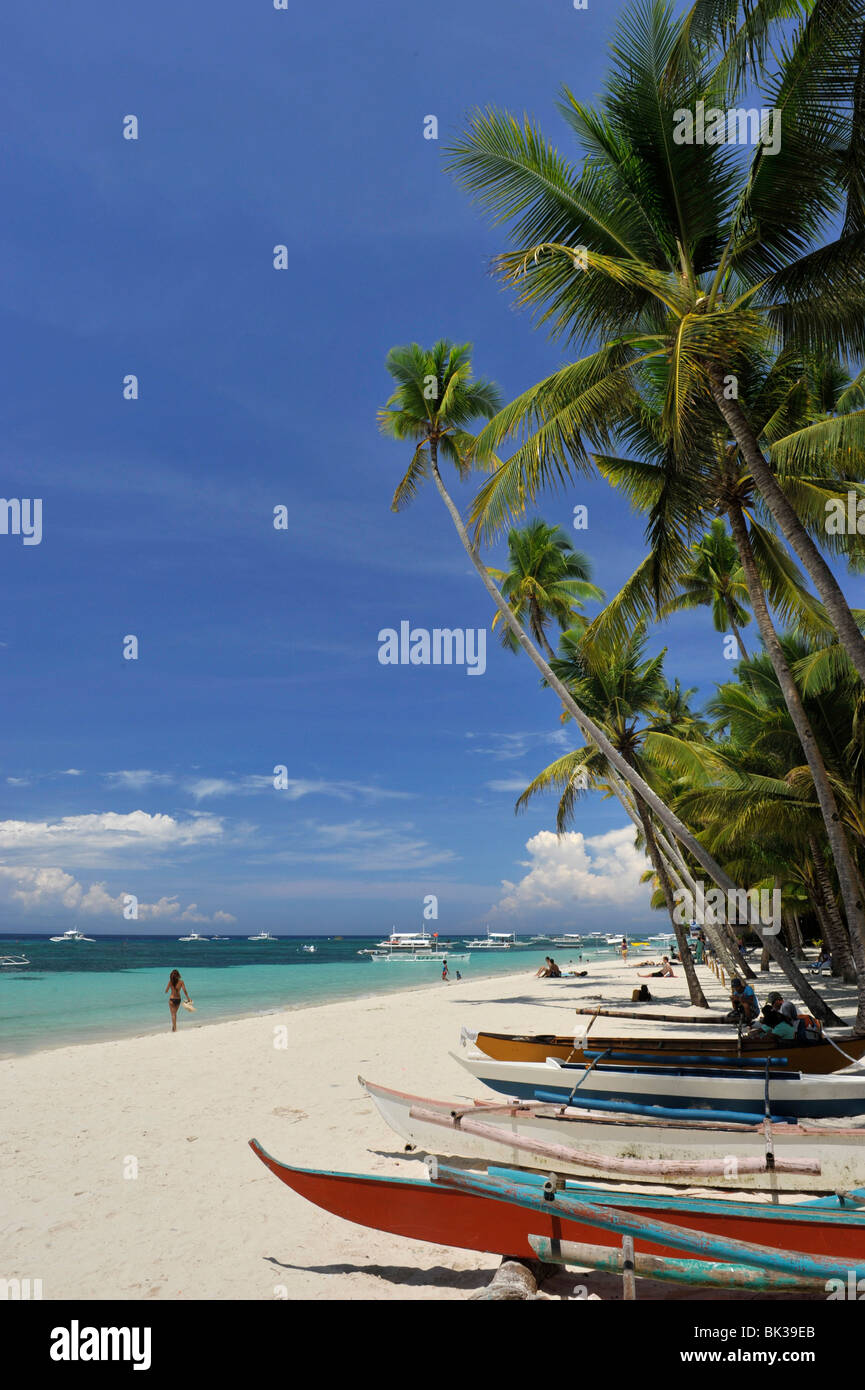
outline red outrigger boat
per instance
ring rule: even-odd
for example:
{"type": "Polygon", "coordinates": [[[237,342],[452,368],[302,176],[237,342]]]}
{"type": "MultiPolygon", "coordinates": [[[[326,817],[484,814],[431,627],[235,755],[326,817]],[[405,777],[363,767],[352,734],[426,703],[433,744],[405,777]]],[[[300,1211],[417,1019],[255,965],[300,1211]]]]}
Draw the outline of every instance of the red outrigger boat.
{"type": "Polygon", "coordinates": [[[506,1256],[536,1257],[530,1238],[572,1243],[595,1241],[606,1247],[620,1245],[621,1234],[636,1234],[643,1254],[668,1257],[682,1250],[708,1260],[732,1261],[746,1267],[778,1272],[775,1285],[785,1275],[814,1282],[865,1267],[865,1191],[819,1199],[804,1199],[785,1205],[702,1196],[686,1197],[673,1193],[645,1194],[569,1181],[551,1197],[545,1175],[495,1168],[487,1175],[438,1166],[443,1181],[389,1178],[298,1168],[275,1160],[253,1138],[249,1146],[274,1175],[300,1195],[325,1210],[357,1224],[417,1240],[506,1256]]]}

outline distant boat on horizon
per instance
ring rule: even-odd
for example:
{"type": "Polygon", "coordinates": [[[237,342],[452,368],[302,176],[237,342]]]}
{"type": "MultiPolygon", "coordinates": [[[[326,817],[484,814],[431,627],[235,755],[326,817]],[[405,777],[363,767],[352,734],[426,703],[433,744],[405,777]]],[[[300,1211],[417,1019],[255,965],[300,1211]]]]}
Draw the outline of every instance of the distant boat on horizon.
{"type": "Polygon", "coordinates": [[[199,934],[194,932],[188,935],[177,939],[182,942],[205,942],[209,939],[199,934]]]}
{"type": "Polygon", "coordinates": [[[248,937],[247,940],[252,942],[263,941],[276,941],[278,938],[267,932],[262,932],[254,936],[248,937]]]}
{"type": "Polygon", "coordinates": [[[81,933],[78,929],[72,929],[60,935],[50,937],[51,941],[56,943],[86,941],[87,942],[92,942],[96,939],[87,937],[81,933]]]}

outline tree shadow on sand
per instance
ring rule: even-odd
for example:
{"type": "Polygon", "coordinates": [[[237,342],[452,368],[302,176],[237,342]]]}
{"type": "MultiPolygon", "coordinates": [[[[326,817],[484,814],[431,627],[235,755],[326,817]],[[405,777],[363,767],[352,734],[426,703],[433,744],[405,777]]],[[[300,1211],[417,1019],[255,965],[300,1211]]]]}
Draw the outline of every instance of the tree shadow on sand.
{"type": "Polygon", "coordinates": [[[415,1266],[407,1266],[342,1263],[319,1266],[303,1266],[280,1261],[271,1256],[264,1259],[278,1269],[329,1275],[360,1274],[382,1279],[394,1285],[409,1285],[417,1287],[445,1287],[455,1289],[476,1290],[489,1284],[495,1271],[495,1264],[488,1269],[456,1271],[439,1265],[426,1268],[415,1266]]]}

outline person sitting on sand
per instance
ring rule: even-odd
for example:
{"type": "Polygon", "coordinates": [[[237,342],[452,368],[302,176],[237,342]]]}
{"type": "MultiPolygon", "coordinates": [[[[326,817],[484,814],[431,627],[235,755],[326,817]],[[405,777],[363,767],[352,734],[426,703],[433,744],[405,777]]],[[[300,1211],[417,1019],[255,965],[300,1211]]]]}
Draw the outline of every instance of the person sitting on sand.
{"type": "Polygon", "coordinates": [[[550,974],[551,959],[548,955],[545,959],[545,965],[539,968],[535,978],[548,978],[550,974]]]}
{"type": "Polygon", "coordinates": [[[561,969],[551,956],[549,959],[550,963],[549,978],[561,978],[561,969]]]}
{"type": "Polygon", "coordinates": [[[732,1008],[723,1021],[750,1025],[755,1021],[760,1011],[758,1002],[752,986],[748,985],[738,976],[732,976],[731,981],[731,1000],[732,1008]]]}
{"type": "Polygon", "coordinates": [[[663,956],[660,970],[641,974],[641,978],[655,978],[660,977],[675,978],[674,972],[671,965],[668,956],[663,956]]]}
{"type": "Polygon", "coordinates": [[[169,994],[169,1005],[171,1020],[171,1031],[176,1032],[176,1024],[177,1014],[181,1001],[181,990],[186,996],[187,1002],[189,1002],[188,992],[178,970],[174,968],[170,975],[168,984],[164,992],[169,994]]]}

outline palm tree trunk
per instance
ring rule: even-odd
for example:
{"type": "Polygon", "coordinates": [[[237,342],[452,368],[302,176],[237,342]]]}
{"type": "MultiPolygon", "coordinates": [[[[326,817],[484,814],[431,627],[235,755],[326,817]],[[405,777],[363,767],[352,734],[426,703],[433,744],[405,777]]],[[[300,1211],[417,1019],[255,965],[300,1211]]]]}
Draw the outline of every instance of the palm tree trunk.
{"type": "Polygon", "coordinates": [[[810,576],[841,642],[861,680],[865,683],[865,642],[842,591],[824,558],[801,522],[794,508],[783,492],[770,465],[765,459],[746,417],[738,401],[725,399],[724,368],[717,362],[707,368],[714,400],[731,433],[754,480],[786,540],[810,576]]]}
{"type": "Polygon", "coordinates": [[[837,972],[846,983],[853,983],[856,979],[856,972],[845,927],[840,915],[821,849],[815,835],[811,834],[809,838],[809,847],[814,869],[816,899],[818,908],[822,908],[823,916],[821,923],[825,936],[825,943],[832,954],[833,974],[837,972]]]}
{"type": "Polygon", "coordinates": [[[741,506],[730,504],[728,511],[732,531],[738,547],[752,607],[764,643],[810,770],[839,879],[845,913],[850,928],[851,946],[858,973],[858,1003],[857,1028],[865,1033],[865,908],[856,890],[852,858],[823,760],[781,645],[771,620],[750,543],[741,506]]]}
{"type": "MultiPolygon", "coordinates": [[[[739,971],[749,978],[754,978],[754,974],[746,961],[738,962],[735,941],[731,942],[731,932],[726,924],[714,921],[702,923],[709,942],[730,975],[739,971]]],[[[697,886],[683,858],[674,844],[670,843],[659,829],[653,825],[657,843],[662,855],[683,887],[690,893],[693,903],[697,898],[697,886]]],[[[637,811],[630,800],[630,796],[614,769],[609,768],[610,784],[629,817],[638,828],[642,828],[637,811]]]]}
{"type": "Polygon", "coordinates": [[[806,978],[784,947],[778,936],[763,936],[764,947],[776,962],[803,1002],[815,1017],[833,1026],[844,1027],[843,1020],[838,1017],[826,1001],[806,978]]]}
{"type": "Polygon", "coordinates": [[[736,888],[735,883],[715,861],[681,820],[625,761],[602,731],[576,703],[567,688],[555,675],[547,662],[530,640],[483,565],[461,519],[458,509],[446,489],[437,466],[436,439],[430,439],[430,456],[434,481],[464,548],[493,602],[521,646],[558,696],[583,733],[603,754],[635,791],[639,793],[671,834],[675,836],[718,886],[725,891],[736,888]]]}
{"type": "Polygon", "coordinates": [[[750,658],[739,628],[732,613],[732,605],[727,604],[727,614],[729,623],[733,634],[743,657],[747,662],[750,658]]]}
{"type": "Polygon", "coordinates": [[[683,925],[679,921],[670,880],[655,838],[648,809],[640,796],[636,795],[636,803],[643,829],[648,854],[662,889],[670,919],[676,938],[680,957],[688,987],[690,1001],[693,1006],[708,1009],[708,1005],[699,982],[689,944],[683,925]]]}

